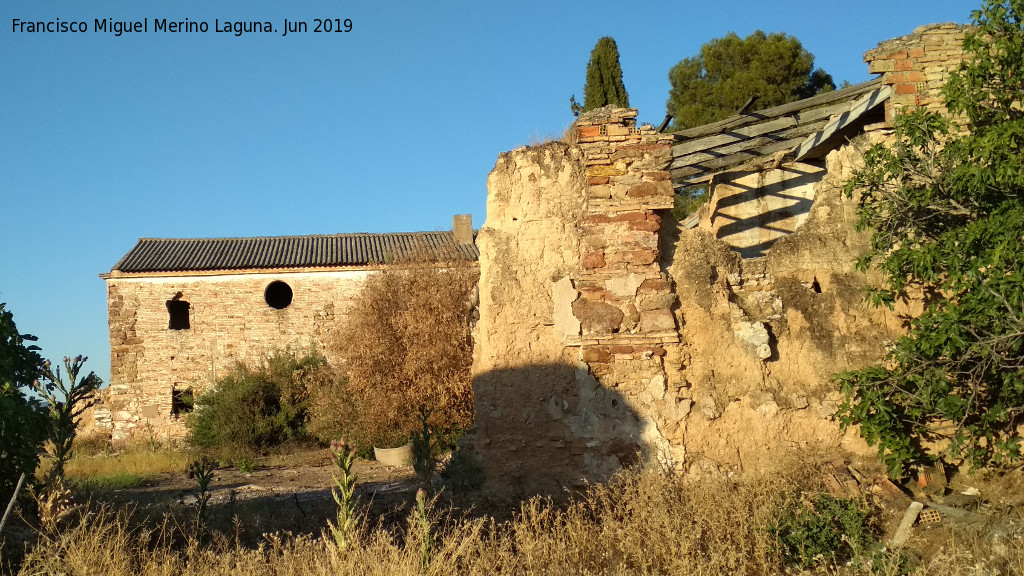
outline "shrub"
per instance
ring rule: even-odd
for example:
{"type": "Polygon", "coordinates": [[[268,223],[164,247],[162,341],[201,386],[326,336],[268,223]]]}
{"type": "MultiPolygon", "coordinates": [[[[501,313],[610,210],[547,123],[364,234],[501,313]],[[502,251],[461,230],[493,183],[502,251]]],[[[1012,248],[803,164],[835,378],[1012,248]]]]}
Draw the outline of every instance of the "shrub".
{"type": "Polygon", "coordinates": [[[965,34],[965,58],[943,89],[949,117],[918,109],[896,116],[891,144],[874,146],[865,153],[865,165],[846,186],[849,193],[858,192],[858,227],[872,230],[870,247],[859,268],[877,267],[883,277],[883,286],[869,293],[870,303],[890,306],[913,288],[927,295],[925,309],[879,364],[835,376],[846,398],[838,413],[843,427],[859,424],[861,436],[875,447],[894,478],[906,475],[915,464],[928,463],[936,454],[950,464],[964,462],[972,467],[1019,463],[1024,456],[1024,314],[1024,164],[1021,160],[1024,120],[1020,96],[1024,89],[1024,0],[988,0],[972,15],[977,27],[965,34]],[[966,126],[952,123],[950,118],[967,121],[966,126]]]}
{"type": "Polygon", "coordinates": [[[38,352],[39,348],[29,343],[35,340],[34,336],[19,334],[12,315],[0,302],[0,501],[7,502],[21,473],[31,476],[38,464],[40,454],[48,433],[46,411],[37,399],[25,393],[41,375],[42,359],[38,352]]]}
{"type": "Polygon", "coordinates": [[[415,263],[397,265],[369,277],[363,289],[353,303],[346,322],[330,346],[340,359],[349,379],[317,391],[312,399],[310,431],[324,441],[344,436],[364,449],[370,445],[385,446],[404,443],[419,426],[417,415],[421,408],[431,413],[430,425],[440,439],[449,445],[473,421],[473,402],[470,368],[472,357],[471,322],[478,271],[465,266],[440,267],[436,264],[415,263]]]}
{"type": "Polygon", "coordinates": [[[836,565],[868,551],[875,539],[869,522],[870,515],[866,507],[856,500],[835,498],[826,494],[805,495],[805,496],[791,505],[782,515],[776,528],[780,550],[785,560],[803,569],[819,565],[836,565]]]}
{"type": "Polygon", "coordinates": [[[288,440],[300,440],[307,437],[305,426],[308,397],[307,389],[333,377],[323,355],[310,353],[300,356],[290,351],[278,351],[269,355],[255,368],[239,363],[210,390],[196,398],[196,408],[186,421],[192,444],[201,448],[226,450],[233,453],[247,454],[276,445],[288,440]]]}

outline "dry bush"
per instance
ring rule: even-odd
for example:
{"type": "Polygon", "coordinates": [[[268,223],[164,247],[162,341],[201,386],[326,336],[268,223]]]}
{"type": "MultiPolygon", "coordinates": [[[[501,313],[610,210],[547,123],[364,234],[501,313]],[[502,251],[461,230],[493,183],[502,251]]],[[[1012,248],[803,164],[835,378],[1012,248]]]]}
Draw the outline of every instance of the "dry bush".
{"type": "Polygon", "coordinates": [[[364,287],[353,303],[346,320],[329,346],[348,376],[347,382],[321,389],[312,396],[309,431],[323,440],[344,436],[362,447],[402,444],[417,427],[417,414],[421,407],[430,411],[432,425],[443,435],[467,428],[473,421],[473,401],[470,369],[472,358],[471,322],[478,271],[464,264],[441,267],[437,264],[409,263],[395,265],[368,278],[364,287]]]}

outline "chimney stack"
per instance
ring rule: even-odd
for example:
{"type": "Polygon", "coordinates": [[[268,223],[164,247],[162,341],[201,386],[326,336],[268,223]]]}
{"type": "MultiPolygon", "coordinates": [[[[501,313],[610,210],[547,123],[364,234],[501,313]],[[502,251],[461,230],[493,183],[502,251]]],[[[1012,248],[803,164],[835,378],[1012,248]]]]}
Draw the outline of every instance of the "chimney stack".
{"type": "Polygon", "coordinates": [[[461,244],[474,244],[473,235],[472,214],[458,214],[453,216],[453,233],[456,243],[461,244]]]}

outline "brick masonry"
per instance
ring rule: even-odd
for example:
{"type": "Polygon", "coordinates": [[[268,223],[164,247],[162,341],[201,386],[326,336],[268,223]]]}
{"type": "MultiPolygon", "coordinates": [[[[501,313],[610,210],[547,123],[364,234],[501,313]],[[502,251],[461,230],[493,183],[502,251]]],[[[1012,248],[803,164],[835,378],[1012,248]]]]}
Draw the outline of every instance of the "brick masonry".
{"type": "Polygon", "coordinates": [[[893,112],[902,108],[920,106],[939,112],[945,111],[941,91],[951,72],[955,70],[964,57],[962,46],[967,27],[950,23],[921,26],[910,35],[881,42],[878,47],[866,53],[864,59],[868,64],[870,73],[881,73],[885,83],[893,87],[893,93],[886,105],[886,120],[891,121],[893,112]]]}

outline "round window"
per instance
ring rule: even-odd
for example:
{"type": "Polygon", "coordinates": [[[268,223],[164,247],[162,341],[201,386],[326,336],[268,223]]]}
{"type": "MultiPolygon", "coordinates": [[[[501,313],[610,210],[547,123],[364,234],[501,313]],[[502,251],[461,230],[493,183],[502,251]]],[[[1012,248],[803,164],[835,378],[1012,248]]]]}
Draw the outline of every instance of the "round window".
{"type": "Polygon", "coordinates": [[[286,308],[291,304],[293,296],[293,292],[291,288],[287,283],[280,281],[273,281],[266,287],[264,295],[265,300],[268,306],[278,310],[286,308]]]}

